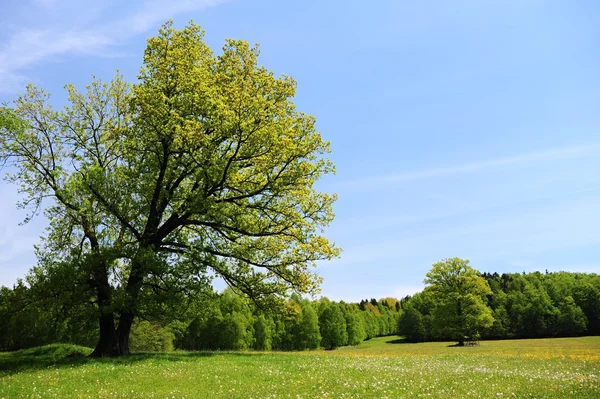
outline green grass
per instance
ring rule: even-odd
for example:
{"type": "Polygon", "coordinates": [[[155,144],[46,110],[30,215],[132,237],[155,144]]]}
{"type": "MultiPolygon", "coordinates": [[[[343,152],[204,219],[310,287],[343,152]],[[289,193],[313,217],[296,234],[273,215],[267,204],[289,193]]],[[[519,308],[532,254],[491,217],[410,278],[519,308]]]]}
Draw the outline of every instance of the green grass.
{"type": "Polygon", "coordinates": [[[448,343],[404,344],[391,337],[374,339],[358,346],[329,351],[290,353],[224,352],[180,352],[160,354],[143,354],[117,359],[90,359],[80,355],[91,352],[86,348],[62,345],[54,345],[12,353],[0,353],[0,398],[291,398],[491,398],[600,398],[600,337],[497,341],[487,341],[476,347],[448,347],[448,343]]]}

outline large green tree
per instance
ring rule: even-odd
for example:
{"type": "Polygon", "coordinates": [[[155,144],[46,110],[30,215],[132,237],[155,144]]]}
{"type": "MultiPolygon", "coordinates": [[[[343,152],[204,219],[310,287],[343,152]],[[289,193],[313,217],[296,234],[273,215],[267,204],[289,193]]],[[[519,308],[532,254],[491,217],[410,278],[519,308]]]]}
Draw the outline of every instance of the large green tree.
{"type": "Polygon", "coordinates": [[[217,275],[236,289],[255,298],[269,298],[294,291],[311,292],[318,288],[319,278],[309,269],[316,261],[335,257],[339,250],[318,232],[332,220],[335,196],[316,191],[314,184],[322,175],[333,172],[335,166],[324,156],[330,148],[315,128],[315,118],[298,111],[292,101],[297,83],[288,76],[277,77],[258,63],[259,51],[243,41],[228,40],[218,56],[203,42],[203,31],[192,23],[180,31],[167,22],[156,37],[149,39],[137,84],[130,85],[117,75],[109,84],[94,80],[83,93],[68,85],[69,103],[62,111],[53,110],[45,92],[32,86],[15,102],[15,108],[1,110],[0,160],[11,164],[9,179],[20,186],[24,206],[33,207],[31,215],[35,214],[45,198],[51,199],[43,208],[51,227],[40,251],[65,261],[39,264],[50,273],[40,273],[41,279],[67,263],[73,276],[70,280],[97,311],[100,335],[94,356],[128,355],[130,330],[135,317],[144,311],[161,312],[161,303],[176,301],[207,285],[208,275],[217,275]]]}
{"type": "Polygon", "coordinates": [[[494,321],[491,310],[487,305],[485,301],[486,296],[493,294],[486,279],[480,276],[479,272],[469,265],[469,261],[454,257],[443,260],[434,264],[432,268],[427,274],[424,281],[437,301],[435,316],[436,327],[442,334],[457,340],[460,346],[464,345],[465,338],[475,336],[480,330],[491,326],[494,321]]]}

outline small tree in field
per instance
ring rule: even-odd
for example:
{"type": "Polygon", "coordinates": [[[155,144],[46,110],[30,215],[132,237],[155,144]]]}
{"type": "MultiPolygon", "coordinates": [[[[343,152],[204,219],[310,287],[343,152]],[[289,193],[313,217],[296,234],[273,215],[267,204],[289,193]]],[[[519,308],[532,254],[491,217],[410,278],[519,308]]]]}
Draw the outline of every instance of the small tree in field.
{"type": "Polygon", "coordinates": [[[432,268],[426,275],[425,284],[430,286],[431,291],[438,304],[435,311],[435,326],[442,334],[457,340],[459,346],[463,346],[466,338],[475,336],[479,330],[489,327],[493,324],[492,310],[488,307],[484,301],[486,295],[493,294],[486,279],[480,276],[479,272],[469,265],[469,261],[458,258],[448,258],[434,264],[432,268]]]}

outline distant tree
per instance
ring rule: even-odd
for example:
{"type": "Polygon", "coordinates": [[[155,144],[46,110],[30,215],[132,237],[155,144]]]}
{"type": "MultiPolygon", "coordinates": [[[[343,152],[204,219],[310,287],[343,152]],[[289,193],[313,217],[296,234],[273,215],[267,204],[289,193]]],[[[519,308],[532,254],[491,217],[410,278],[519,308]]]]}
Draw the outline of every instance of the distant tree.
{"type": "Polygon", "coordinates": [[[399,303],[398,299],[390,297],[387,297],[380,300],[380,304],[381,303],[389,309],[392,310],[398,310],[399,308],[399,303]]]}
{"type": "Polygon", "coordinates": [[[366,335],[366,339],[368,340],[375,337],[379,336],[379,326],[377,320],[377,318],[371,311],[367,310],[365,311],[361,311],[360,314],[363,320],[363,324],[365,328],[366,335]]]}
{"type": "Polygon", "coordinates": [[[273,320],[269,318],[262,314],[259,315],[254,318],[254,342],[253,349],[267,351],[272,349],[272,345],[273,335],[275,327],[273,320]]]}
{"type": "Polygon", "coordinates": [[[132,325],[131,342],[131,350],[134,352],[162,352],[171,351],[175,348],[173,347],[174,335],[170,330],[157,324],[144,320],[139,320],[132,325]]]}
{"type": "Polygon", "coordinates": [[[577,288],[573,291],[573,297],[578,305],[584,313],[588,321],[587,331],[593,335],[600,335],[600,276],[596,275],[594,280],[591,276],[587,276],[587,279],[578,284],[577,288]],[[596,284],[594,287],[594,281],[595,280],[596,284]]]}
{"type": "Polygon", "coordinates": [[[484,301],[487,295],[492,294],[489,284],[477,271],[469,265],[469,261],[458,258],[448,258],[434,264],[432,268],[426,275],[425,284],[429,286],[438,303],[435,313],[435,323],[438,330],[457,340],[460,346],[464,345],[465,338],[474,336],[481,330],[491,326],[494,321],[491,310],[484,301]]]}
{"type": "Polygon", "coordinates": [[[578,305],[575,302],[571,296],[566,296],[561,302],[558,307],[559,312],[558,321],[558,334],[565,336],[574,336],[582,334],[586,329],[588,321],[584,313],[578,305]]]}
{"type": "Polygon", "coordinates": [[[346,324],[347,328],[348,344],[351,345],[357,345],[366,339],[366,333],[363,320],[360,315],[358,311],[348,311],[345,315],[346,324]]]}
{"type": "Polygon", "coordinates": [[[377,317],[377,321],[379,330],[379,336],[385,336],[389,334],[389,330],[388,319],[385,314],[381,314],[381,316],[377,317]]]}
{"type": "Polygon", "coordinates": [[[359,303],[359,309],[361,310],[365,310],[365,304],[369,301],[362,299],[359,303]]]}
{"type": "Polygon", "coordinates": [[[58,342],[72,343],[80,345],[93,346],[97,338],[97,326],[93,319],[94,313],[90,306],[80,299],[72,302],[71,293],[63,292],[58,288],[50,289],[47,285],[31,287],[30,274],[25,281],[19,280],[12,288],[0,287],[0,349],[5,350],[16,350],[58,342]]]}
{"type": "Polygon", "coordinates": [[[493,309],[493,315],[494,321],[492,325],[485,330],[485,335],[489,337],[498,338],[505,338],[512,337],[512,333],[510,329],[510,320],[509,315],[506,309],[502,304],[493,309]]]}
{"type": "Polygon", "coordinates": [[[294,330],[295,338],[294,336],[295,349],[301,350],[308,349],[316,349],[318,348],[322,338],[320,333],[319,320],[317,314],[309,300],[301,300],[300,302],[301,312],[297,321],[296,327],[294,330]]]}
{"type": "Polygon", "coordinates": [[[246,349],[252,346],[253,342],[253,331],[250,329],[252,325],[250,324],[248,319],[243,313],[234,311],[224,315],[222,320],[219,324],[219,349],[235,350],[246,349]]]}
{"type": "Polygon", "coordinates": [[[559,311],[554,305],[551,298],[539,279],[540,275],[528,274],[515,274],[510,276],[507,286],[506,306],[510,319],[510,324],[515,336],[528,338],[553,336],[558,335],[555,326],[559,311]]]}
{"type": "Polygon", "coordinates": [[[320,332],[322,337],[321,346],[326,349],[334,349],[338,347],[346,345],[348,341],[346,322],[343,314],[337,304],[333,303],[329,303],[324,309],[319,319],[320,332]]]}
{"type": "Polygon", "coordinates": [[[223,319],[223,315],[219,306],[217,298],[213,301],[206,301],[206,308],[201,309],[201,313],[196,316],[189,324],[183,339],[185,343],[184,349],[189,349],[196,350],[207,349],[211,350],[220,349],[221,341],[221,327],[223,319]]]}
{"type": "Polygon", "coordinates": [[[412,342],[421,342],[426,340],[426,331],[423,322],[423,318],[420,312],[413,307],[407,307],[398,322],[397,331],[399,335],[404,336],[407,341],[412,342]]]}
{"type": "Polygon", "coordinates": [[[381,313],[378,307],[371,302],[366,302],[364,305],[365,309],[370,312],[374,315],[378,317],[381,316],[381,313]]]}

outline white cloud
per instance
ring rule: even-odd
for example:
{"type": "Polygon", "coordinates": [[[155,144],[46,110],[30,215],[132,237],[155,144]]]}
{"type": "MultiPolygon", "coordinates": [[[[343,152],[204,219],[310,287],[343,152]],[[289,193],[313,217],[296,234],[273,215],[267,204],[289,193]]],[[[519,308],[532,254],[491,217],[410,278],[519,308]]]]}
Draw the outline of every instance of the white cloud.
{"type": "Polygon", "coordinates": [[[155,25],[164,21],[169,18],[179,14],[218,5],[224,2],[223,0],[190,0],[168,1],[159,0],[161,1],[152,1],[145,3],[143,8],[137,12],[121,21],[115,24],[133,35],[145,32],[150,29],[155,25]]]}
{"type": "MultiPolygon", "coordinates": [[[[213,6],[223,2],[218,0],[173,0],[169,1],[153,1],[145,3],[141,9],[107,24],[100,21],[98,16],[94,19],[87,21],[85,27],[75,27],[65,30],[62,23],[57,26],[50,25],[32,28],[17,28],[0,47],[0,92],[12,92],[21,87],[26,78],[25,74],[28,69],[44,61],[55,59],[67,54],[94,54],[98,56],[113,56],[111,52],[106,50],[116,47],[125,40],[149,30],[159,23],[180,14],[213,6]]],[[[54,1],[42,0],[38,4],[48,7],[56,5],[54,1]]]]}
{"type": "Polygon", "coordinates": [[[6,73],[11,73],[28,67],[44,59],[66,53],[89,53],[98,48],[113,44],[113,40],[106,35],[96,32],[91,31],[71,30],[60,32],[50,29],[28,28],[20,30],[3,46],[0,55],[0,70],[6,73]]]}
{"type": "Polygon", "coordinates": [[[383,185],[393,183],[399,183],[469,173],[509,166],[514,166],[555,161],[562,159],[574,158],[594,154],[600,147],[600,143],[591,143],[584,145],[549,149],[533,152],[500,158],[477,161],[460,165],[434,168],[417,171],[410,171],[393,174],[358,179],[346,182],[344,186],[351,189],[359,189],[361,188],[372,189],[374,185],[383,185]]]}
{"type": "Polygon", "coordinates": [[[383,263],[403,265],[416,265],[413,270],[420,269],[423,274],[434,261],[449,256],[457,256],[479,261],[481,265],[488,261],[504,260],[513,267],[525,267],[529,270],[537,269],[537,265],[528,265],[522,260],[545,254],[600,246],[600,238],[597,233],[597,227],[600,223],[600,216],[597,211],[600,206],[600,195],[591,195],[590,197],[572,200],[528,210],[520,209],[505,213],[488,215],[481,219],[470,220],[456,219],[455,224],[443,226],[433,226],[415,235],[405,231],[376,242],[368,241],[362,244],[351,245],[342,255],[341,259],[336,259],[327,263],[331,267],[353,267],[374,265],[383,263]]]}
{"type": "Polygon", "coordinates": [[[50,9],[56,6],[57,0],[35,0],[34,3],[35,4],[42,7],[42,8],[49,9],[50,9]]]}

